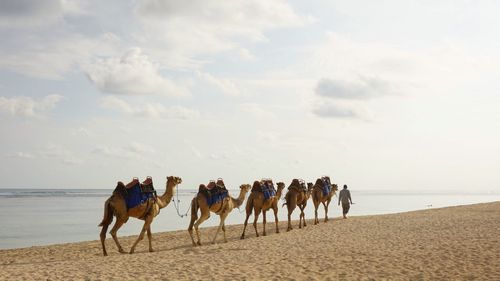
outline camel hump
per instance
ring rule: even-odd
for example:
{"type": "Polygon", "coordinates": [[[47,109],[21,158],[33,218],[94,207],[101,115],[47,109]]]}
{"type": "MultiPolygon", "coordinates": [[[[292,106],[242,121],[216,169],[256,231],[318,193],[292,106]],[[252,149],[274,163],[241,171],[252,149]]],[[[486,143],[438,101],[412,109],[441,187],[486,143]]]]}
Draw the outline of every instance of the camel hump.
{"type": "Polygon", "coordinates": [[[262,191],[261,182],[258,181],[254,181],[253,185],[252,186],[251,192],[260,192],[262,191]]]}
{"type": "Polygon", "coordinates": [[[123,197],[126,197],[127,194],[126,187],[123,183],[124,182],[118,181],[115,190],[114,189],[113,194],[118,194],[123,197]]]}
{"type": "Polygon", "coordinates": [[[307,189],[305,184],[304,180],[300,179],[293,179],[291,184],[290,185],[288,189],[290,190],[305,191],[307,189]]]}

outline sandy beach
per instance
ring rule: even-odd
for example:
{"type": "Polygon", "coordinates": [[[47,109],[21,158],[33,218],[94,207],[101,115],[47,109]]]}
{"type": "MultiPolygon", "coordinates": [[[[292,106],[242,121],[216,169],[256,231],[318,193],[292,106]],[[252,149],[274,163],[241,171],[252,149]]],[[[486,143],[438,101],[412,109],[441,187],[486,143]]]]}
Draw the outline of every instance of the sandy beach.
{"type": "MultiPolygon", "coordinates": [[[[242,229],[241,224],[227,227],[229,243],[222,243],[222,236],[216,245],[207,243],[214,233],[214,228],[201,228],[203,247],[192,247],[187,231],[154,233],[154,254],[147,251],[147,238],[140,243],[135,254],[119,254],[112,240],[106,240],[109,256],[103,258],[99,240],[93,241],[16,249],[0,251],[0,280],[237,280],[500,280],[500,202],[488,203],[385,215],[352,217],[346,220],[335,218],[315,226],[309,219],[307,228],[298,229],[295,221],[293,231],[285,232],[286,222],[280,222],[281,234],[274,233],[274,225],[268,221],[268,237],[256,237],[251,224],[245,240],[239,240],[242,229]]],[[[135,236],[121,237],[121,244],[129,250],[135,236]]],[[[96,227],[96,240],[100,229],[96,227]]],[[[210,219],[219,219],[212,215],[210,219]]]]}

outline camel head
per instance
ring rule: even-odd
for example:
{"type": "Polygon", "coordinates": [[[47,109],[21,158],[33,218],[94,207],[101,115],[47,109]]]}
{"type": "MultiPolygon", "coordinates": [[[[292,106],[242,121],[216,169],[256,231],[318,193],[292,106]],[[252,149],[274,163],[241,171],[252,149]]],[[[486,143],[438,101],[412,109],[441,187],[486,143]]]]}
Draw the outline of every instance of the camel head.
{"type": "Polygon", "coordinates": [[[170,184],[177,185],[182,183],[182,179],[179,177],[174,176],[170,176],[168,177],[167,178],[167,185],[170,184]]]}
{"type": "Polygon", "coordinates": [[[332,190],[334,193],[338,191],[338,185],[336,184],[332,184],[332,190]]]}
{"type": "Polygon", "coordinates": [[[285,183],[283,182],[278,182],[277,185],[277,190],[279,191],[284,189],[285,187],[285,183]]]}
{"type": "Polygon", "coordinates": [[[252,186],[249,184],[242,184],[241,186],[240,184],[240,189],[246,193],[247,192],[251,189],[252,186]]]}

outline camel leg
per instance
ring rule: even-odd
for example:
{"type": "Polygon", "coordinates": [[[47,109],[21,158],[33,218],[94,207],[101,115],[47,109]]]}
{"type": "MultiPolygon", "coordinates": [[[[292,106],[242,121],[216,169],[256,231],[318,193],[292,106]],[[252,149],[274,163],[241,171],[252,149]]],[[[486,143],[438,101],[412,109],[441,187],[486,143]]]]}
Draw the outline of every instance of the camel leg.
{"type": "Polygon", "coordinates": [[[325,222],[329,220],[328,215],[328,213],[329,205],[331,201],[331,196],[326,202],[325,215],[326,219],[325,222]]]}
{"type": "Polygon", "coordinates": [[[300,211],[299,218],[299,229],[303,228],[302,227],[302,210],[300,206],[299,207],[300,211]]]}
{"type": "MultiPolygon", "coordinates": [[[[218,235],[218,234],[222,228],[222,227],[224,224],[226,218],[229,213],[225,209],[220,215],[220,222],[219,227],[218,227],[216,232],[212,241],[212,244],[215,244],[216,239],[218,235]]],[[[224,232],[225,234],[225,231],[224,232]]]]}
{"type": "Polygon", "coordinates": [[[326,202],[323,202],[323,204],[325,212],[325,217],[324,222],[327,222],[328,220],[328,206],[326,202]]]}
{"type": "Polygon", "coordinates": [[[154,252],[152,245],[152,237],[151,226],[149,226],[147,230],[147,234],[149,243],[149,252],[154,252]]]}
{"type": "Polygon", "coordinates": [[[291,215],[296,207],[297,205],[297,197],[292,195],[290,198],[290,202],[287,202],[288,216],[288,224],[287,231],[289,231],[293,229],[291,223],[291,215]]]}
{"type": "Polygon", "coordinates": [[[318,224],[319,223],[318,216],[318,212],[319,202],[314,201],[316,202],[314,202],[315,212],[314,225],[318,224]]]}
{"type": "Polygon", "coordinates": [[[194,223],[196,220],[197,219],[192,217],[191,220],[190,225],[188,229],[188,231],[190,235],[190,237],[192,241],[193,246],[196,246],[196,244],[194,240],[193,233],[193,227],[194,223]]]}
{"type": "Polygon", "coordinates": [[[226,233],[225,222],[222,226],[223,234],[225,243],[227,243],[228,242],[226,237],[226,233]]]}
{"type": "Polygon", "coordinates": [[[108,255],[106,249],[105,245],[106,233],[109,226],[109,224],[105,224],[101,226],[103,227],[102,228],[100,234],[100,238],[102,246],[103,251],[103,255],[106,256],[108,255]]]}
{"type": "Polygon", "coordinates": [[[278,209],[279,208],[275,207],[273,209],[275,219],[276,229],[276,233],[279,233],[279,223],[278,216],[277,211],[278,213],[278,209]]]}
{"type": "Polygon", "coordinates": [[[264,210],[262,211],[263,215],[263,234],[261,235],[266,236],[266,221],[267,223],[266,218],[266,210],[264,210]]]}
{"type": "Polygon", "coordinates": [[[305,214],[301,208],[301,212],[302,222],[303,227],[306,227],[305,216],[305,214]]]}
{"type": "Polygon", "coordinates": [[[199,225],[209,218],[209,211],[205,213],[204,214],[202,210],[202,212],[199,219],[195,222],[194,226],[197,238],[197,243],[193,245],[195,246],[197,245],[200,246],[201,246],[201,242],[199,232],[199,225]]]}
{"type": "Polygon", "coordinates": [[[257,207],[255,207],[254,212],[254,220],[253,225],[255,230],[256,236],[256,237],[260,237],[259,236],[257,228],[258,217],[259,217],[261,210],[257,207]]]}
{"type": "Polygon", "coordinates": [[[306,227],[305,213],[304,210],[305,209],[307,204],[304,204],[301,209],[301,213],[303,221],[303,227],[306,227]]]}
{"type": "Polygon", "coordinates": [[[243,232],[240,238],[240,239],[244,239],[245,237],[245,232],[247,225],[249,217],[251,214],[251,208],[249,211],[247,208],[246,213],[246,219],[245,219],[243,232]]]}
{"type": "Polygon", "coordinates": [[[301,213],[300,212],[299,223],[299,228],[303,228],[300,226],[303,225],[303,227],[306,227],[305,215],[304,211],[305,207],[305,205],[301,205],[303,206],[299,206],[301,213]]]}
{"type": "Polygon", "coordinates": [[[118,251],[121,253],[125,253],[125,252],[120,244],[118,240],[117,233],[117,232],[121,226],[125,223],[121,218],[117,217],[117,219],[110,233],[118,248],[118,251]]]}
{"type": "Polygon", "coordinates": [[[135,242],[131,248],[129,253],[132,254],[133,254],[137,245],[144,237],[144,235],[152,222],[153,218],[153,216],[152,215],[148,215],[145,219],[145,222],[141,231],[138,237],[135,242]]]}

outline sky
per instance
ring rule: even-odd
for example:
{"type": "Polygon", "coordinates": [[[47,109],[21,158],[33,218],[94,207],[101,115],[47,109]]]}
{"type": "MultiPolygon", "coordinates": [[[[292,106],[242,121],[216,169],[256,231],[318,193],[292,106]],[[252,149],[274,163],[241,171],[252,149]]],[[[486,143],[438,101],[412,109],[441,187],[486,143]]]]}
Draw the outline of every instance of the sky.
{"type": "Polygon", "coordinates": [[[364,1],[256,1],[88,0],[2,0],[0,4],[0,166],[1,188],[114,188],[118,180],[126,182],[135,177],[153,176],[156,188],[161,190],[168,175],[183,177],[181,188],[195,188],[200,184],[221,177],[231,189],[264,177],[288,183],[295,177],[310,181],[327,174],[334,182],[360,190],[388,189],[409,191],[434,190],[488,192],[500,190],[499,164],[500,154],[500,22],[498,1],[412,1],[408,0],[364,1]]]}

